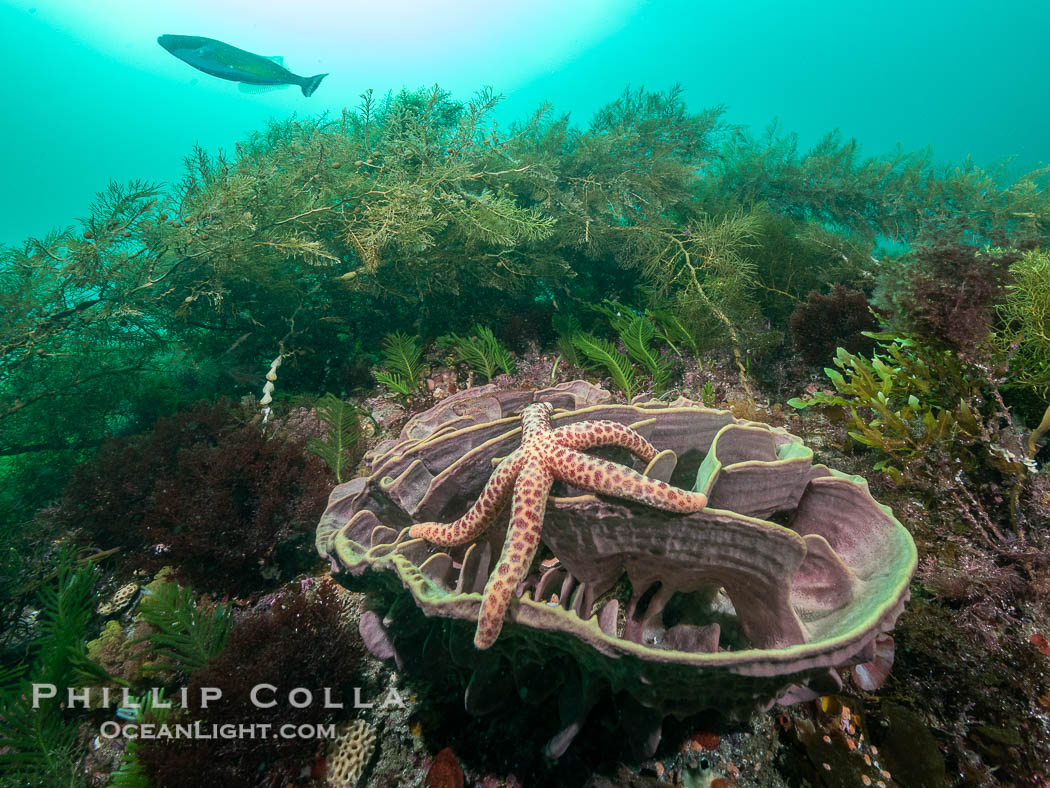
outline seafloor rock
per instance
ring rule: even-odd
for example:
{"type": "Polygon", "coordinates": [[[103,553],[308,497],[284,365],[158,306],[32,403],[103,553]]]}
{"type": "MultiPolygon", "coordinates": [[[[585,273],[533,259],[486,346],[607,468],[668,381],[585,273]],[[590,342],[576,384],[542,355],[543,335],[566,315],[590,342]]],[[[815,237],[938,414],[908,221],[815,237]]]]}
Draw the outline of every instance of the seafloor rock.
{"type": "MultiPolygon", "coordinates": [[[[777,701],[789,703],[833,692],[841,685],[835,668],[873,660],[876,638],[892,628],[906,601],[917,554],[911,536],[887,509],[872,500],[865,481],[812,463],[812,452],[794,435],[683,400],[614,405],[606,392],[578,381],[542,391],[497,391],[487,387],[459,392],[408,423],[397,440],[383,443],[367,456],[371,474],[336,487],[317,531],[317,546],[343,584],[377,591],[377,607],[362,617],[361,632],[373,653],[407,667],[469,675],[464,698],[469,711],[481,714],[520,699],[531,704],[556,697],[562,726],[546,746],[554,758],[565,751],[595,703],[607,692],[615,696],[621,722],[642,756],[655,750],[664,717],[711,709],[738,714],[777,701]],[[483,589],[504,538],[507,514],[472,544],[442,550],[408,536],[408,526],[418,522],[455,520],[476,500],[498,460],[514,451],[520,440],[518,413],[526,404],[543,401],[555,404],[554,426],[604,418],[630,426],[662,451],[645,471],[648,475],[709,495],[709,506],[686,516],[554,484],[545,515],[541,550],[532,573],[520,586],[497,644],[486,652],[475,650],[472,641],[483,589]]],[[[631,465],[627,452],[599,449],[595,453],[631,465]]]]}

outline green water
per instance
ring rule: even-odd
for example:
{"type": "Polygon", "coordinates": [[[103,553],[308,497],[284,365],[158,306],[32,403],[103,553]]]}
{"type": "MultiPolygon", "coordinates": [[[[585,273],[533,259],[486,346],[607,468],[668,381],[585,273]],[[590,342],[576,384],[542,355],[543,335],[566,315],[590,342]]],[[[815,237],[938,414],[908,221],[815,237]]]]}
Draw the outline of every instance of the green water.
{"type": "Polygon", "coordinates": [[[318,786],[338,729],[379,739],[361,785],[581,786],[654,784],[767,786],[910,785],[1047,785],[1050,510],[1050,200],[1047,144],[1050,2],[694,2],[627,0],[295,0],[0,0],[5,47],[0,204],[0,786],[318,786]],[[179,710],[177,722],[328,726],[269,743],[243,736],[135,743],[117,721],[166,719],[161,710],[89,709],[58,693],[90,683],[148,694],[224,687],[228,704],[179,710]],[[379,700],[395,683],[409,707],[293,704],[298,689],[379,700]],[[261,93],[210,74],[219,56],[286,89],[261,93]],[[252,688],[277,689],[290,702],[261,717],[252,688]],[[42,707],[26,704],[40,686],[56,689],[42,707]],[[506,457],[486,487],[489,461],[506,457]]]}
{"type": "Polygon", "coordinates": [[[1012,172],[1030,169],[1047,160],[1047,127],[1050,120],[1050,63],[1040,53],[1050,21],[1050,4],[1033,0],[1005,5],[982,2],[699,2],[619,0],[533,0],[522,2],[388,0],[380,3],[303,0],[293,3],[111,0],[103,3],[53,0],[8,0],[0,4],[8,74],[0,90],[5,122],[0,127],[4,187],[0,192],[0,243],[13,243],[74,221],[109,180],[171,181],[181,178],[183,158],[197,142],[211,150],[228,147],[273,116],[310,115],[357,105],[359,93],[438,84],[462,99],[487,84],[506,96],[499,115],[508,124],[547,99],[581,123],[629,84],[661,90],[680,82],[693,109],[725,103],[729,121],[761,129],[775,118],[806,145],[834,127],[862,142],[866,154],[884,153],[900,143],[909,151],[931,145],[939,161],[960,162],[969,156],[984,167],[1014,156],[1012,172]],[[162,32],[209,36],[263,55],[280,55],[296,74],[331,73],[310,100],[294,89],[249,96],[230,83],[197,72],[155,44],[162,32]]]}

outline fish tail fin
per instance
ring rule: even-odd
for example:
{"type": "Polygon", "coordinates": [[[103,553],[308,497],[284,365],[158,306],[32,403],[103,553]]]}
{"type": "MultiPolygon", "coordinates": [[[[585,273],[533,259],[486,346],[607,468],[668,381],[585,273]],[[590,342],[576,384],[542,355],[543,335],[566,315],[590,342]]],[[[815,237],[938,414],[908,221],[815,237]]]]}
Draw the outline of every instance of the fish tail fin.
{"type": "Polygon", "coordinates": [[[313,94],[323,79],[329,73],[322,73],[305,79],[301,86],[304,96],[309,97],[313,94]]]}

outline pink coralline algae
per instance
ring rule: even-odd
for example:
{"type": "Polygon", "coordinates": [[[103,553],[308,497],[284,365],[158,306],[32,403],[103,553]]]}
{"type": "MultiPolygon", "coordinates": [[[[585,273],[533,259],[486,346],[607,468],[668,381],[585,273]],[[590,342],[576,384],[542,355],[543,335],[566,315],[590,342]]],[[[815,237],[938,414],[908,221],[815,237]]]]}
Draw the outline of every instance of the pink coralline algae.
{"type": "Polygon", "coordinates": [[[663,719],[713,708],[734,715],[777,701],[786,704],[834,692],[841,684],[837,668],[874,662],[906,601],[917,554],[910,535],[888,509],[873,501],[863,480],[813,463],[813,453],[791,434],[683,400],[612,405],[607,392],[580,381],[541,391],[497,391],[492,385],[457,393],[409,422],[398,439],[381,444],[366,457],[371,473],[335,488],[317,531],[317,547],[342,583],[374,591],[376,606],[361,617],[361,632],[372,652],[406,667],[464,672],[467,710],[480,714],[506,705],[508,696],[534,704],[557,693],[561,724],[545,748],[553,758],[563,754],[600,698],[614,696],[620,720],[637,755],[648,757],[658,744],[663,719]],[[584,435],[571,451],[595,450],[607,467],[632,465],[644,491],[662,489],[692,503],[676,508],[618,488],[556,473],[548,486],[537,550],[513,558],[506,534],[516,506],[494,506],[512,487],[498,469],[514,467],[523,442],[522,411],[544,418],[539,435],[584,435]],[[515,581],[493,630],[472,643],[473,624],[482,635],[486,586],[509,561],[515,566],[515,581]],[[615,424],[616,440],[594,442],[595,422],[615,424]],[[451,627],[441,638],[426,636],[441,620],[451,627]]]}

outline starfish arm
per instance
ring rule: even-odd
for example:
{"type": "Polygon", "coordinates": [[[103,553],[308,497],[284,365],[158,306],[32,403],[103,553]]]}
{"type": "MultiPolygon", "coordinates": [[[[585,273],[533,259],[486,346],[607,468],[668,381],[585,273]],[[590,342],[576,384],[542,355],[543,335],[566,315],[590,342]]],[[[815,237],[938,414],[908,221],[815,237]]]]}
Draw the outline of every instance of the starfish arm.
{"type": "Polygon", "coordinates": [[[582,450],[602,446],[619,445],[647,462],[653,459],[658,453],[655,447],[641,435],[625,425],[607,420],[581,422],[563,426],[553,430],[552,436],[557,443],[569,449],[582,450]]]}
{"type": "Polygon", "coordinates": [[[452,546],[466,543],[480,535],[493,521],[509,500],[514,488],[514,481],[521,468],[524,456],[519,448],[504,459],[492,474],[477,502],[460,518],[449,524],[430,522],[412,525],[409,534],[410,538],[422,538],[440,546],[452,546]]]}
{"type": "Polygon", "coordinates": [[[551,431],[551,420],[554,408],[552,404],[548,402],[529,404],[521,412],[522,436],[522,443],[526,444],[533,436],[551,431]]]}
{"type": "Polygon", "coordinates": [[[548,460],[550,470],[556,478],[583,490],[636,501],[664,510],[679,513],[691,513],[704,508],[707,503],[706,495],[678,488],[661,481],[651,479],[625,466],[576,452],[567,451],[556,451],[548,460]]]}
{"type": "Polygon", "coordinates": [[[507,535],[499,563],[486,584],[474,642],[477,649],[485,649],[491,646],[499,636],[514,591],[526,575],[539,545],[542,523],[548,494],[554,478],[538,457],[530,457],[521,470],[514,493],[507,535]]]}

